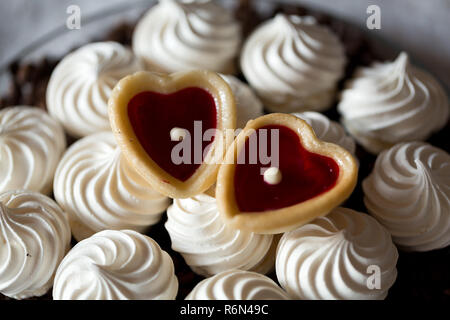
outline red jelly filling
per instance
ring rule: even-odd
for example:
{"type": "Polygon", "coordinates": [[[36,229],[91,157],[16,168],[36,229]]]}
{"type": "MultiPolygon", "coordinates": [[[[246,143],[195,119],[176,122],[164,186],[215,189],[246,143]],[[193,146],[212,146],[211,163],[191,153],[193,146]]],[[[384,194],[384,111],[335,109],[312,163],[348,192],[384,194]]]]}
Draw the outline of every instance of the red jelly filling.
{"type": "Polygon", "coordinates": [[[194,160],[194,148],[196,142],[201,147],[202,153],[199,158],[203,160],[203,151],[213,140],[203,142],[202,136],[205,130],[217,128],[217,114],[215,102],[213,96],[204,89],[196,87],[189,87],[171,94],[164,94],[148,91],[139,93],[128,102],[128,115],[135,134],[148,155],[164,170],[177,179],[185,181],[192,176],[201,163],[198,157],[194,160]],[[189,130],[191,143],[190,150],[190,160],[185,163],[175,164],[171,157],[172,149],[181,141],[171,141],[170,131],[175,127],[189,130]],[[201,121],[201,137],[198,133],[194,138],[194,121],[201,121]]]}
{"type": "Polygon", "coordinates": [[[268,168],[271,164],[261,164],[262,158],[258,155],[256,163],[250,164],[249,152],[250,144],[255,145],[250,135],[244,146],[245,152],[240,151],[235,171],[234,184],[236,202],[241,212],[256,212],[279,209],[300,203],[323,193],[332,188],[336,183],[339,173],[339,168],[336,162],[331,158],[307,151],[303,146],[296,132],[287,127],[278,125],[271,125],[260,128],[255,132],[257,144],[253,150],[259,150],[260,140],[267,141],[267,153],[269,157],[274,157],[270,153],[272,144],[277,142],[271,140],[271,130],[277,129],[279,134],[279,166],[282,176],[281,183],[273,185],[264,182],[264,177],[261,173],[261,168],[268,168]],[[261,136],[261,129],[267,129],[267,139],[261,136]]]}

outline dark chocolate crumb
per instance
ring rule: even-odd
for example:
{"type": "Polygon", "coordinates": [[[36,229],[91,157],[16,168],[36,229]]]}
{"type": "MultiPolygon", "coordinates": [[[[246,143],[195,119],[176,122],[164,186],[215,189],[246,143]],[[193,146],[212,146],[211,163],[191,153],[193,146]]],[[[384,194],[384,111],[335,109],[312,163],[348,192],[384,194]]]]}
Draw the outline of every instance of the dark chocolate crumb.
{"type": "Polygon", "coordinates": [[[249,0],[241,0],[235,8],[234,13],[237,20],[241,23],[243,36],[244,38],[248,36],[264,19],[254,7],[253,1],[249,0]]]}

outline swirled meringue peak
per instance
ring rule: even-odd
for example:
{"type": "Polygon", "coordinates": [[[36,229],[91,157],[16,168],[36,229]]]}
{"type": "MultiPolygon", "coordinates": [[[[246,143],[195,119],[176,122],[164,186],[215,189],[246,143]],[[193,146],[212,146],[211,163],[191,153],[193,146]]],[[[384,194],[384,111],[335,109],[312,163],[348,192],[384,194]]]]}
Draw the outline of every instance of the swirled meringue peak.
{"type": "Polygon", "coordinates": [[[47,108],[51,116],[60,121],[69,134],[75,137],[82,137],[96,132],[110,130],[107,105],[111,91],[119,80],[124,77],[144,69],[143,63],[135,56],[131,50],[115,42],[100,42],[88,44],[67,55],[56,67],[51,75],[46,94],[47,108]]]}
{"type": "Polygon", "coordinates": [[[370,152],[377,153],[392,146],[397,143],[402,142],[426,140],[432,133],[441,129],[447,122],[449,115],[449,105],[448,98],[440,84],[428,73],[412,65],[406,53],[402,52],[394,62],[376,63],[369,67],[362,67],[357,70],[352,79],[347,82],[338,105],[338,110],[342,116],[341,121],[347,129],[356,139],[362,145],[370,152]]]}
{"type": "Polygon", "coordinates": [[[422,142],[400,143],[391,148],[379,154],[372,172],[363,182],[364,202],[369,212],[382,224],[389,230],[395,243],[406,250],[419,251],[427,251],[442,248],[450,245],[450,155],[445,151],[422,142]]]}
{"type": "Polygon", "coordinates": [[[264,273],[269,272],[273,270],[276,245],[273,235],[261,235],[230,228],[222,220],[216,203],[216,199],[205,194],[201,194],[194,197],[185,199],[174,199],[173,204],[167,210],[168,219],[165,225],[172,242],[172,249],[180,253],[186,262],[195,273],[205,276],[210,276],[231,269],[249,270],[264,273]]]}
{"type": "Polygon", "coordinates": [[[291,297],[299,299],[384,299],[395,280],[397,275],[396,265],[398,257],[398,252],[387,230],[373,218],[369,215],[344,208],[339,207],[326,216],[317,219],[310,223],[284,234],[278,245],[276,261],[276,272],[279,282],[291,297]]]}
{"type": "Polygon", "coordinates": [[[76,244],[63,260],[57,270],[53,288],[53,299],[58,300],[174,300],[178,291],[178,281],[175,275],[173,262],[167,252],[163,251],[155,241],[149,237],[130,230],[104,230],[76,244]]]}
{"type": "Polygon", "coordinates": [[[112,132],[102,132],[85,137],[79,140],[68,149],[59,163],[55,176],[54,187],[55,199],[69,215],[73,235],[79,241],[99,231],[107,229],[130,229],[142,231],[149,226],[156,224],[169,204],[169,199],[153,190],[150,186],[128,163],[122,154],[114,139],[112,132]]]}
{"type": "Polygon", "coordinates": [[[58,205],[50,198],[39,193],[30,191],[15,190],[0,193],[0,292],[4,295],[17,299],[22,299],[34,296],[43,296],[52,285],[55,272],[60,262],[70,246],[70,226],[66,215],[58,205]]]}
{"type": "Polygon", "coordinates": [[[288,295],[272,280],[266,276],[254,272],[238,270],[227,270],[212,277],[206,279],[197,284],[196,286],[186,298],[186,300],[289,300],[288,295]]]}
{"type": "Polygon", "coordinates": [[[346,133],[344,128],[337,122],[331,120],[323,114],[316,112],[310,111],[305,112],[292,114],[306,121],[313,129],[318,138],[324,141],[336,144],[342,147],[354,155],[356,147],[354,139],[346,133]]]}
{"type": "Polygon", "coordinates": [[[264,114],[263,107],[262,103],[250,87],[246,84],[234,76],[230,75],[221,75],[231,88],[236,101],[237,123],[235,128],[244,128],[248,121],[259,117],[264,114]]]}
{"type": "Polygon", "coordinates": [[[15,106],[4,109],[0,111],[0,192],[9,190],[20,189],[25,189],[42,193],[47,194],[51,192],[54,174],[59,160],[66,147],[65,135],[63,129],[58,122],[50,117],[46,112],[35,107],[21,106],[15,106]]]}
{"type": "Polygon", "coordinates": [[[327,109],[333,102],[335,95],[337,81],[342,77],[346,60],[344,48],[339,39],[327,27],[319,25],[313,17],[278,14],[272,19],[264,23],[251,34],[244,44],[241,56],[241,68],[247,80],[261,98],[268,109],[277,112],[291,112],[309,110],[321,111],[327,109]]]}
{"type": "Polygon", "coordinates": [[[232,74],[236,72],[235,61],[241,42],[241,28],[239,24],[234,18],[232,12],[220,6],[212,0],[160,0],[158,4],[150,9],[137,25],[133,34],[133,51],[145,60],[150,70],[169,73],[194,69],[206,69],[212,71],[232,74]]]}

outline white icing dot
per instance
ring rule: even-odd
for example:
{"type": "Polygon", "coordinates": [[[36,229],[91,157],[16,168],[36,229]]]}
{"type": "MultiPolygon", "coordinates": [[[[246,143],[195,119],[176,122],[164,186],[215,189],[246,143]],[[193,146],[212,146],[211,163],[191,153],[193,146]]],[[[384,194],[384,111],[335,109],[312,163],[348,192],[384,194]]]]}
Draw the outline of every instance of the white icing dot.
{"type": "Polygon", "coordinates": [[[184,139],[186,135],[186,130],[181,128],[175,127],[171,129],[170,133],[171,141],[179,141],[184,139]]]}
{"type": "Polygon", "coordinates": [[[270,167],[269,169],[265,170],[264,175],[264,181],[269,184],[273,185],[278,184],[281,182],[282,176],[281,171],[276,167],[270,167]]]}

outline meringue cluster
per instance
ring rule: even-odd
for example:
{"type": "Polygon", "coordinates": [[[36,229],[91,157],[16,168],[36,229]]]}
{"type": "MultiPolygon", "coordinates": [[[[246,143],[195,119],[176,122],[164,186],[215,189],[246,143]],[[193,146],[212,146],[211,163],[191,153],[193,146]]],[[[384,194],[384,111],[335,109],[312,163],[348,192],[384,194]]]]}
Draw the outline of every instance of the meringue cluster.
{"type": "Polygon", "coordinates": [[[76,244],[64,258],[58,268],[55,277],[55,283],[53,289],[53,299],[58,300],[121,300],[125,299],[144,300],[166,300],[175,299],[178,291],[178,281],[174,272],[174,265],[168,253],[162,250],[154,240],[135,231],[127,230],[122,231],[104,230],[76,244]]]}
{"type": "Polygon", "coordinates": [[[326,216],[318,219],[295,230],[285,233],[282,237],[278,246],[276,262],[276,273],[281,286],[293,297],[300,299],[384,299],[397,276],[396,266],[398,255],[397,249],[392,242],[389,232],[374,219],[368,215],[344,208],[339,207],[326,216]],[[375,290],[368,284],[371,267],[379,268],[380,287],[375,290]]]}
{"type": "Polygon", "coordinates": [[[368,211],[386,227],[392,235],[394,242],[403,249],[417,251],[426,251],[443,248],[450,245],[450,155],[443,150],[422,142],[400,143],[391,148],[382,152],[377,159],[372,173],[363,181],[364,201],[368,211]]]}
{"type": "Polygon", "coordinates": [[[371,66],[358,68],[354,75],[346,84],[337,108],[342,116],[342,122],[350,133],[354,136],[359,143],[372,153],[378,153],[401,142],[426,140],[431,134],[441,129],[446,125],[449,115],[449,102],[443,88],[429,73],[412,65],[407,54],[403,51],[394,62],[375,63],[371,66]]]}
{"type": "Polygon", "coordinates": [[[343,46],[337,37],[329,29],[318,24],[316,20],[311,17],[287,16],[279,13],[276,17],[264,23],[253,32],[244,44],[241,55],[241,68],[247,80],[261,97],[268,110],[280,112],[291,112],[309,110],[321,111],[330,107],[335,95],[337,82],[343,75],[346,59],[343,46]]]}
{"type": "Polygon", "coordinates": [[[185,299],[191,300],[206,299],[384,299],[397,277],[398,246],[401,250],[427,251],[450,246],[450,154],[423,141],[445,126],[449,116],[449,102],[444,90],[433,76],[413,65],[405,52],[395,60],[358,68],[337,98],[337,83],[342,79],[347,60],[343,45],[334,33],[311,17],[279,14],[260,25],[247,39],[243,39],[240,25],[230,11],[209,0],[161,0],[142,17],[133,33],[132,49],[115,42],[90,43],[65,56],[52,73],[46,95],[48,112],[27,106],[15,106],[0,110],[0,294],[19,299],[43,295],[53,286],[53,299],[175,299],[178,294],[178,281],[172,259],[156,241],[142,233],[159,222],[167,210],[165,228],[171,240],[172,249],[180,254],[194,273],[205,277],[185,299]],[[222,221],[214,196],[203,194],[184,199],[171,199],[155,191],[122,155],[110,129],[107,104],[112,90],[120,79],[141,70],[169,73],[193,69],[205,69],[218,72],[229,85],[236,100],[238,129],[267,111],[290,113],[306,121],[321,140],[339,145],[355,156],[357,143],[378,156],[372,172],[362,183],[367,214],[339,206],[327,215],[281,235],[258,234],[234,229],[222,221]],[[331,107],[337,100],[342,125],[319,113],[331,107]],[[65,132],[78,140],[67,149],[65,132]],[[370,285],[374,269],[380,278],[370,285]],[[79,242],[70,249],[71,234],[79,242]],[[240,71],[247,83],[236,78],[240,71]]]}

